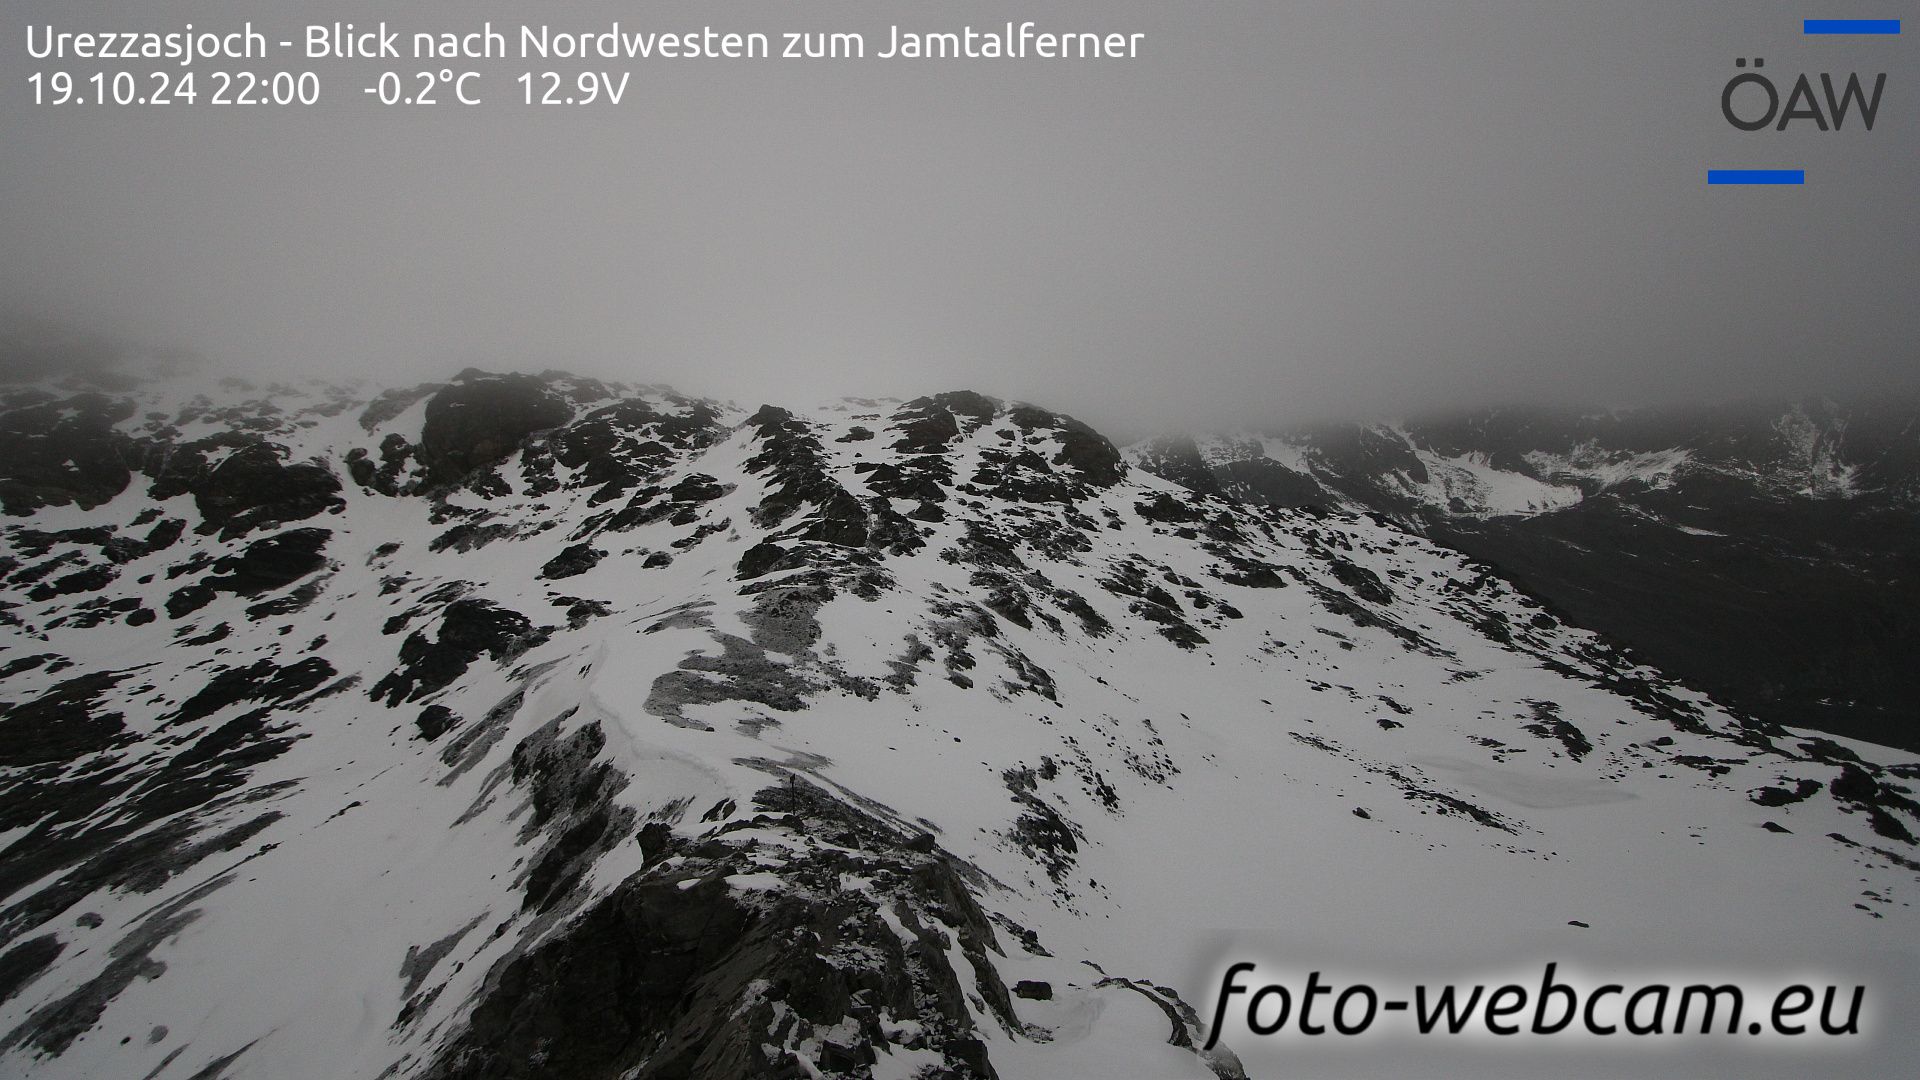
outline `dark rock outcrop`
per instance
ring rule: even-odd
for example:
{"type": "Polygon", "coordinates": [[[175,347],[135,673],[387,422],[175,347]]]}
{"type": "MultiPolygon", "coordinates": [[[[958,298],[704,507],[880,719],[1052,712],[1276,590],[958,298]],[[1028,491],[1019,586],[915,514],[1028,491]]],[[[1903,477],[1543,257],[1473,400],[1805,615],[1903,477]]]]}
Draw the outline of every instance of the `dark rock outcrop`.
{"type": "Polygon", "coordinates": [[[545,379],[525,374],[489,375],[469,369],[427,400],[419,452],[429,486],[442,487],[459,483],[473,473],[497,464],[519,449],[530,435],[565,424],[573,414],[570,404],[552,391],[545,379]]]}
{"type": "Polygon", "coordinates": [[[716,825],[699,837],[667,839],[677,859],[650,858],[651,868],[628,879],[539,946],[497,965],[465,1028],[426,1074],[432,1080],[499,1080],[559,1076],[588,1080],[659,1078],[746,1080],[796,1077],[791,1054],[804,1044],[813,1067],[828,1076],[868,1076],[879,1050],[896,1045],[939,1055],[933,1075],[959,1080],[995,1077],[966,998],[977,995],[996,1024],[1016,1025],[1009,993],[990,960],[1000,949],[992,923],[971,897],[966,868],[936,850],[914,850],[900,830],[794,776],[756,796],[759,815],[716,825]],[[763,843],[734,836],[737,827],[835,839],[782,854],[776,866],[755,857],[763,843]],[[844,874],[871,882],[858,893],[838,888],[844,874]],[[947,943],[957,942],[968,970],[951,967],[947,943]],[[743,876],[762,883],[748,890],[729,884],[743,876]]]}
{"type": "Polygon", "coordinates": [[[251,597],[284,587],[320,570],[328,564],[323,550],[331,535],[330,530],[309,527],[290,530],[254,541],[238,554],[217,559],[211,565],[211,573],[197,582],[177,589],[168,599],[166,605],[169,615],[179,618],[205,607],[223,592],[251,597]]]}
{"type": "Polygon", "coordinates": [[[484,653],[501,662],[528,646],[535,632],[531,621],[520,613],[475,597],[452,602],[446,609],[433,639],[418,631],[409,634],[398,651],[403,665],[379,681],[371,691],[372,697],[391,706],[417,699],[452,684],[484,653]]]}
{"type": "Polygon", "coordinates": [[[50,400],[27,390],[0,399],[0,507],[9,515],[27,515],[43,507],[73,504],[91,508],[113,498],[126,488],[133,474],[128,461],[135,456],[133,441],[116,427],[134,414],[134,404],[95,393],[50,400]]]}

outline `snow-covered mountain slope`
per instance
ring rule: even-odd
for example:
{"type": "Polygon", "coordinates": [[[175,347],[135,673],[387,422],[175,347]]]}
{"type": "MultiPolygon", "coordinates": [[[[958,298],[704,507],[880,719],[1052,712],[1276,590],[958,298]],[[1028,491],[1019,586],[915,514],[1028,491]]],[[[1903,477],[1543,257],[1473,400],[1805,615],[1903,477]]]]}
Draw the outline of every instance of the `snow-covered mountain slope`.
{"type": "MultiPolygon", "coordinates": [[[[1269,1050],[1242,1042],[1205,1055],[1207,1006],[1229,950],[1483,965],[1518,950],[1724,964],[1896,957],[1915,942],[1920,766],[1907,754],[1739,719],[1536,604],[1460,553],[1366,517],[1245,505],[1131,468],[1107,439],[1065,415],[970,394],[755,410],[579,379],[466,373],[450,383],[375,394],[332,388],[14,388],[0,418],[0,494],[6,509],[0,703],[0,1072],[50,1077],[1237,1076],[1269,1050]]],[[[1493,1075],[1473,1047],[1373,1046],[1366,1073],[1493,1075]]],[[[1883,1062],[1912,1048],[1886,1036],[1824,1060],[1883,1062]]],[[[1735,1056],[1728,1073],[1760,1075],[1778,1058],[1735,1056]]],[[[1352,1050],[1309,1073],[1356,1069],[1352,1050]]]]}
{"type": "Polygon", "coordinates": [[[1908,401],[1844,408],[1829,402],[1588,413],[1511,409],[1386,425],[1347,425],[1149,442],[1128,451],[1141,467],[1200,490],[1264,504],[1375,513],[1487,562],[1567,618],[1627,644],[1657,666],[1764,720],[1920,750],[1920,572],[1920,409],[1908,401]]]}

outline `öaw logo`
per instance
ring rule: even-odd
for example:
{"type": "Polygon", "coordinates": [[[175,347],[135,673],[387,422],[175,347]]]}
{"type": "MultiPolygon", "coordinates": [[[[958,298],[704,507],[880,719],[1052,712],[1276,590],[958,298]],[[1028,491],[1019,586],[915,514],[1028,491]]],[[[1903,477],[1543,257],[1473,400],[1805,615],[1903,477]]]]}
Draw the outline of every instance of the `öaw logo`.
{"type": "MultiPolygon", "coordinates": [[[[1754,70],[1736,75],[1724,88],[1721,105],[1723,114],[1729,123],[1743,131],[1786,130],[1796,121],[1811,121],[1821,131],[1843,129],[1850,114],[1857,112],[1865,129],[1872,131],[1886,79],[1886,73],[1875,75],[1870,94],[1864,90],[1858,73],[1846,74],[1844,84],[1836,84],[1834,74],[1823,72],[1817,76],[1823,95],[1815,96],[1813,79],[1807,74],[1800,74],[1782,103],[1782,96],[1772,79],[1756,70],[1765,66],[1765,58],[1753,58],[1754,70]],[[1741,93],[1747,87],[1753,87],[1758,93],[1741,93]]],[[[1744,57],[1736,60],[1736,67],[1746,68],[1748,61],[1744,57]]]]}
{"type": "MultiPolygon", "coordinates": [[[[1720,101],[1722,115],[1730,125],[1744,132],[1782,131],[1812,128],[1825,133],[1843,130],[1851,118],[1858,117],[1858,126],[1871,133],[1878,114],[1887,76],[1883,71],[1871,77],[1870,87],[1856,71],[1839,77],[1830,72],[1776,78],[1765,71],[1765,57],[1740,58],[1735,66],[1742,69],[1725,84],[1720,101]]],[[[1809,19],[1803,21],[1803,36],[1898,36],[1902,30],[1900,19],[1809,19]]],[[[1804,185],[1806,172],[1800,169],[1709,169],[1709,184],[1774,185],[1804,185]]]]}

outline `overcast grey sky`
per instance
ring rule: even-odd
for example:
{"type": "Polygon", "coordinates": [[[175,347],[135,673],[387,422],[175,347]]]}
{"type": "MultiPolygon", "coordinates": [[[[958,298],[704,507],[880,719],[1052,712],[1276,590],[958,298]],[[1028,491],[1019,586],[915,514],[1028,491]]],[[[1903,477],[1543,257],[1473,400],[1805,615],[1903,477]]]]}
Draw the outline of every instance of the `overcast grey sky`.
{"type": "Polygon", "coordinates": [[[1526,398],[1628,403],[1731,394],[1912,389],[1920,375],[1920,100],[1915,38],[1802,38],[1803,16],[1898,15],[1909,5],[1655,0],[1081,0],[680,0],[243,4],[228,0],[9,0],[0,51],[0,306],[181,344],[276,371],[425,379],[466,365],[575,368],[752,401],[964,387],[1057,403],[1101,423],[1139,424],[1384,412],[1526,398]],[[387,18],[402,29],[467,30],[484,18],[604,29],[858,29],[883,42],[888,24],[939,30],[1033,18],[1047,28],[1146,32],[1144,58],[1126,62],[485,62],[488,105],[381,109],[357,90],[387,64],[318,63],[328,101],[314,108],[32,106],[24,25],[170,29],[254,19],[273,37],[295,37],[306,22],[387,18]],[[1875,130],[1739,133],[1719,116],[1719,97],[1737,58],[1758,54],[1783,84],[1802,71],[1889,75],[1875,130]],[[633,71],[622,106],[538,109],[516,104],[515,74],[545,66],[633,71]],[[1805,188],[1708,188],[1708,167],[1806,167],[1805,188]]]}

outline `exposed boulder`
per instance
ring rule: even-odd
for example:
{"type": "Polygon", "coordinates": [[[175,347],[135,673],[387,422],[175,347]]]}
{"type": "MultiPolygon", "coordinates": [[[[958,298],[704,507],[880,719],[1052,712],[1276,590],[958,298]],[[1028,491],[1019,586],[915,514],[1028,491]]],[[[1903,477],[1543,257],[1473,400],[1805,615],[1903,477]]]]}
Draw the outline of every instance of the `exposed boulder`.
{"type": "Polygon", "coordinates": [[[544,580],[559,580],[587,573],[605,557],[605,553],[595,548],[589,543],[583,542],[566,548],[543,565],[540,575],[544,580]]]}

